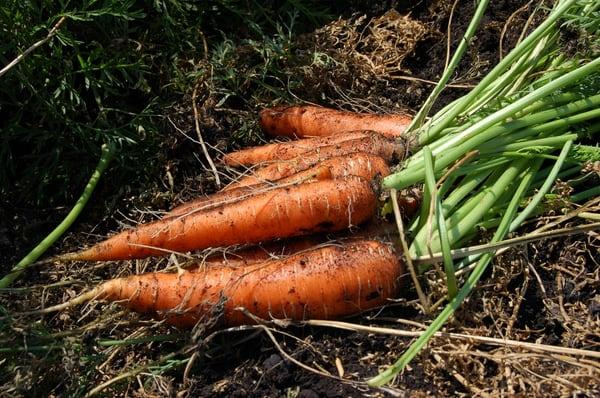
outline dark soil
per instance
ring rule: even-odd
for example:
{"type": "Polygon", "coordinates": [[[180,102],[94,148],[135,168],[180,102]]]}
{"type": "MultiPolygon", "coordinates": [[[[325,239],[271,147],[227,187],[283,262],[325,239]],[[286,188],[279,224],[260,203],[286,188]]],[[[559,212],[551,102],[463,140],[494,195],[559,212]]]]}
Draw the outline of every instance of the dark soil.
{"type": "MultiPolygon", "coordinates": [[[[600,394],[598,361],[442,337],[436,338],[387,389],[372,389],[362,382],[395,361],[412,342],[412,338],[354,332],[322,327],[275,327],[272,332],[278,346],[262,328],[226,331],[207,341],[205,332],[183,333],[112,305],[97,304],[38,318],[15,316],[1,321],[0,347],[44,347],[24,353],[0,352],[1,396],[81,396],[96,386],[141,365],[156,361],[152,369],[113,384],[104,391],[107,396],[338,397],[344,396],[557,395],[593,396],[600,394]],[[173,340],[117,346],[116,340],[162,335],[173,340]],[[299,367],[291,358],[322,374],[299,367]],[[193,365],[184,372],[192,353],[193,365]]],[[[282,99],[265,91],[260,98],[252,98],[253,83],[247,83],[247,100],[234,96],[220,102],[218,80],[199,81],[200,127],[213,155],[265,140],[255,123],[259,108],[280,102],[303,101],[350,110],[413,113],[429,94],[432,84],[407,78],[436,81],[443,71],[447,44],[446,32],[452,1],[428,2],[392,1],[369,5],[353,1],[338,19],[316,31],[300,35],[293,43],[293,57],[282,62],[282,75],[294,77],[303,84],[289,85],[290,98],[282,99]],[[386,63],[399,49],[383,47],[378,54],[368,33],[384,35],[396,22],[412,29],[406,36],[401,63],[386,63]],[[329,57],[330,63],[314,64],[308,59],[315,50],[329,57]],[[356,60],[370,56],[376,69],[356,60]]],[[[600,308],[597,237],[586,240],[573,238],[544,242],[508,252],[499,258],[472,295],[446,326],[445,331],[596,350],[600,341],[600,308]]],[[[164,123],[170,138],[164,142],[164,171],[149,187],[126,187],[111,201],[103,200],[103,190],[110,184],[109,177],[102,182],[86,216],[48,255],[87,245],[124,225],[150,220],[154,211],[166,210],[197,195],[218,189],[199,149],[173,126],[195,139],[191,91],[168,113],[172,123],[164,123]]],[[[99,264],[64,264],[27,271],[15,287],[23,289],[0,295],[0,312],[12,314],[61,302],[106,278],[163,269],[174,264],[174,257],[168,259],[99,264]],[[52,288],[47,285],[60,282],[65,285],[52,288]]],[[[3,273],[61,220],[68,209],[29,210],[5,202],[0,208],[0,261],[3,273]]],[[[468,86],[477,82],[499,59],[499,43],[504,23],[525,1],[492,1],[470,49],[451,83],[468,86]]],[[[404,297],[389,307],[347,321],[361,324],[417,331],[433,317],[423,314],[408,283],[404,297]]],[[[452,24],[451,50],[455,48],[472,16],[474,2],[458,2],[452,24]]],[[[504,50],[514,45],[528,10],[515,16],[502,40],[504,50]]],[[[241,73],[257,61],[250,48],[246,54],[242,50],[232,67],[241,73]]],[[[446,88],[435,109],[464,94],[465,88],[446,88]]],[[[431,294],[444,295],[440,282],[430,281],[431,294]]]]}

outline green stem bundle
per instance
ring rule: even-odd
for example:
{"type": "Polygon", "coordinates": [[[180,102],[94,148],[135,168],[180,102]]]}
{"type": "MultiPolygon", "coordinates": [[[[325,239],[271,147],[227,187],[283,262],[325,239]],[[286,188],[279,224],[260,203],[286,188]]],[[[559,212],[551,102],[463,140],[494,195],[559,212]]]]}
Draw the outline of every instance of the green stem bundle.
{"type": "MultiPolygon", "coordinates": [[[[600,149],[573,144],[600,131],[600,54],[594,53],[596,46],[590,46],[587,54],[564,52],[561,48],[561,29],[567,23],[573,31],[600,44],[600,26],[597,22],[600,2],[589,0],[558,0],[543,22],[511,51],[466,95],[452,102],[423,124],[422,120],[432,106],[428,100],[411,127],[422,149],[405,161],[401,168],[383,180],[383,187],[397,190],[424,183],[424,196],[421,212],[409,229],[412,240],[408,254],[409,258],[424,258],[428,255],[441,252],[448,289],[448,303],[422,336],[414,342],[396,363],[368,382],[378,387],[388,382],[409,363],[444,324],[474,288],[493,258],[495,251],[467,256],[457,263],[453,262],[452,253],[478,235],[479,228],[484,227],[494,231],[490,245],[505,239],[507,234],[516,231],[527,219],[540,214],[545,206],[544,202],[557,178],[571,178],[579,173],[586,162],[600,160],[600,149]],[[461,287],[454,273],[456,269],[468,266],[472,270],[461,287]]],[[[575,202],[600,194],[600,188],[595,187],[572,195],[570,199],[575,202]]],[[[443,78],[430,97],[432,102],[446,83],[443,78]]],[[[426,272],[432,265],[420,261],[419,272],[426,272]]],[[[477,26],[482,15],[476,15],[470,26],[477,26]]],[[[584,185],[574,180],[572,185],[578,188],[584,185]]]]}

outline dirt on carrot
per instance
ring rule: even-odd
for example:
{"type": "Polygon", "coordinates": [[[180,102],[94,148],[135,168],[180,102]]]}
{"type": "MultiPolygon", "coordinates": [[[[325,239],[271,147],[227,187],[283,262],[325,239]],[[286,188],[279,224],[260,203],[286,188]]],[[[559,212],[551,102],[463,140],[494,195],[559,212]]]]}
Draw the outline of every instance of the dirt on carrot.
{"type": "Polygon", "coordinates": [[[313,249],[321,245],[328,243],[317,237],[311,236],[302,236],[304,237],[293,238],[280,240],[234,250],[227,249],[217,254],[213,254],[199,261],[193,261],[183,266],[191,272],[203,271],[206,267],[220,266],[239,267],[274,259],[280,259],[306,250],[313,249]]]}
{"type": "Polygon", "coordinates": [[[230,203],[234,201],[248,198],[260,193],[283,187],[291,186],[295,184],[306,183],[333,178],[330,167],[324,166],[315,166],[315,167],[302,171],[285,178],[283,178],[271,183],[257,181],[256,184],[246,185],[217,192],[209,196],[203,196],[181,204],[163,215],[162,219],[170,217],[181,216],[194,212],[205,210],[230,203]]]}
{"type": "MultiPolygon", "coordinates": [[[[71,304],[77,304],[88,299],[97,298],[117,302],[123,306],[140,313],[150,314],[179,327],[193,327],[197,322],[217,317],[219,327],[254,323],[240,308],[246,309],[253,315],[263,319],[290,319],[294,320],[339,318],[384,305],[398,293],[399,283],[403,268],[398,255],[390,245],[372,240],[362,240],[319,247],[280,259],[276,259],[240,266],[219,265],[205,268],[196,272],[164,273],[151,273],[110,280],[74,300],[71,304]]],[[[70,304],[66,303],[44,311],[50,312],[70,304]]]]}

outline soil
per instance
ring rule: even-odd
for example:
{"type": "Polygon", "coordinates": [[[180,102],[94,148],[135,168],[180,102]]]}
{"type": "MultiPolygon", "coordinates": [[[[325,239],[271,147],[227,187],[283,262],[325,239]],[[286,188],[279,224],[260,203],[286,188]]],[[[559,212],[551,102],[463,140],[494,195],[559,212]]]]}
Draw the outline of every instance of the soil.
{"type": "MultiPolygon", "coordinates": [[[[324,327],[291,325],[268,328],[252,327],[224,331],[208,339],[206,330],[182,333],[151,319],[120,310],[118,306],[99,303],[42,317],[22,317],[13,314],[65,301],[106,278],[176,267],[176,256],[163,259],[93,264],[59,264],[26,272],[13,290],[0,295],[0,313],[14,316],[0,320],[0,346],[7,348],[29,346],[28,353],[0,352],[1,396],[82,396],[95,387],[144,364],[155,363],[138,374],[106,387],[101,394],[109,396],[335,397],[358,396],[370,397],[471,395],[600,396],[600,368],[598,360],[439,336],[385,389],[370,388],[363,382],[397,360],[414,338],[351,331],[324,327]],[[123,339],[158,337],[164,340],[126,344],[123,339]]],[[[447,47],[447,28],[452,2],[439,0],[430,2],[389,1],[370,5],[354,2],[335,20],[317,30],[300,35],[293,43],[295,57],[283,63],[284,75],[297,77],[304,84],[290,87],[291,99],[349,110],[412,113],[423,102],[443,70],[447,47]],[[308,57],[316,51],[330,61],[312,64],[308,57]],[[394,46],[384,47],[393,38],[398,40],[394,46]]],[[[443,331],[594,350],[600,345],[599,245],[596,235],[545,241],[512,250],[497,258],[475,291],[446,326],[443,331]]],[[[123,192],[111,201],[99,200],[110,187],[101,184],[90,211],[48,255],[84,246],[123,226],[153,219],[153,211],[166,210],[197,195],[214,192],[218,187],[211,171],[199,167],[200,152],[169,123],[169,139],[165,141],[164,173],[150,185],[123,192]]],[[[234,97],[220,102],[215,81],[199,81],[200,127],[213,155],[266,140],[254,122],[259,108],[284,101],[268,94],[248,102],[234,97]]],[[[452,79],[453,87],[445,89],[433,112],[461,95],[499,61],[499,41],[506,50],[515,44],[529,10],[515,14],[504,35],[502,31],[507,19],[527,1],[492,1],[471,48],[452,79]]],[[[61,220],[67,209],[49,209],[34,211],[6,203],[0,207],[0,262],[3,272],[61,220]]],[[[423,312],[408,282],[401,299],[380,310],[345,320],[356,324],[395,328],[418,333],[433,317],[423,312]]],[[[174,124],[189,137],[196,137],[190,92],[169,113],[174,124]]],[[[455,49],[473,13],[473,2],[458,2],[452,19],[451,49],[455,49]]],[[[427,289],[435,298],[443,296],[443,284],[430,278],[427,289]]],[[[236,68],[256,61],[241,53],[236,68]]]]}

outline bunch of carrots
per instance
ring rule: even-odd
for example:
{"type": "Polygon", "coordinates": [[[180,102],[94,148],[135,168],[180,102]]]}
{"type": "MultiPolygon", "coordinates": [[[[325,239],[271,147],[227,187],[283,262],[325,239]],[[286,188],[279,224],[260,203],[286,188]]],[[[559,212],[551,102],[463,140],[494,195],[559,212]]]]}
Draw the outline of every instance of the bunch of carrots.
{"type": "MultiPolygon", "coordinates": [[[[403,266],[392,245],[369,238],[355,238],[324,245],[311,238],[284,243],[282,239],[324,232],[335,232],[368,222],[376,216],[378,205],[377,180],[390,175],[390,165],[404,156],[406,148],[401,135],[410,121],[406,116],[358,114],[311,106],[293,106],[262,110],[259,123],[271,136],[287,136],[294,140],[254,147],[227,154],[221,160],[227,165],[248,170],[244,176],[215,194],[198,198],[175,207],[160,219],[117,234],[84,250],[55,257],[60,261],[99,261],[132,259],[232,245],[251,245],[272,241],[271,248],[280,255],[275,257],[262,247],[250,247],[229,258],[214,256],[178,273],[152,273],[110,280],[66,303],[45,309],[44,313],[55,311],[96,298],[117,302],[135,311],[147,313],[180,327],[190,327],[205,319],[217,317],[220,325],[238,325],[252,321],[239,307],[262,319],[279,318],[298,320],[310,318],[337,318],[380,306],[397,294],[403,266]]],[[[416,209],[416,201],[405,201],[409,211],[416,209]]]]}
{"type": "MultiPolygon", "coordinates": [[[[465,35],[435,88],[412,122],[407,116],[358,114],[311,106],[295,106],[266,109],[260,113],[260,126],[271,136],[285,136],[293,139],[229,153],[220,160],[226,165],[243,169],[245,175],[219,192],[176,206],[161,219],[115,235],[87,249],[59,256],[53,260],[99,261],[131,259],[233,245],[248,245],[230,258],[211,257],[177,274],[153,273],[110,280],[72,300],[41,311],[53,312],[97,298],[113,301],[138,312],[147,313],[183,328],[211,318],[213,324],[232,326],[252,322],[256,317],[300,320],[310,318],[338,318],[383,305],[398,294],[403,264],[394,246],[376,239],[355,237],[326,244],[306,237],[313,234],[339,232],[376,218],[379,201],[378,186],[389,191],[396,214],[396,191],[423,186],[422,205],[408,228],[410,244],[401,238],[402,247],[423,308],[429,307],[412,266],[418,263],[421,273],[443,261],[448,303],[423,333],[396,362],[367,383],[376,387],[388,383],[406,367],[474,289],[500,245],[510,246],[505,238],[552,203],[551,188],[558,177],[568,182],[577,192],[567,199],[576,204],[600,195],[600,186],[586,186],[595,174],[586,165],[600,161],[600,147],[583,144],[596,143],[600,128],[600,24],[600,3],[596,0],[557,0],[543,21],[531,33],[523,32],[522,39],[473,89],[428,118],[429,111],[457,67],[490,1],[480,0],[465,35]],[[565,28],[580,35],[581,42],[593,44],[574,53],[561,42],[565,28]],[[489,244],[474,247],[466,247],[482,229],[494,232],[489,244]],[[457,274],[458,268],[467,272],[461,287],[457,274]],[[285,238],[302,237],[290,244],[285,238]],[[402,163],[393,173],[389,167],[402,163]]],[[[407,214],[415,213],[419,203],[408,197],[397,201],[407,214]]],[[[398,231],[403,238],[403,223],[398,217],[398,231]]],[[[600,228],[600,223],[586,225],[587,229],[600,228]]],[[[540,238],[533,232],[523,238],[540,238]]]]}

